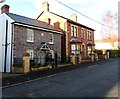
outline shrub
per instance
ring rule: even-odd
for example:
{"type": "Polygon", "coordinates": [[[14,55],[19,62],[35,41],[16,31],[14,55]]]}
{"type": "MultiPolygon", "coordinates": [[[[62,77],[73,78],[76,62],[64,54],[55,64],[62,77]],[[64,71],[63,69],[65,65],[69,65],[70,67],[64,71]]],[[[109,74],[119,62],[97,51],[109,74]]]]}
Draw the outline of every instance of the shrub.
{"type": "Polygon", "coordinates": [[[113,50],[106,50],[110,52],[110,57],[112,58],[116,57],[120,57],[120,49],[116,50],[117,49],[113,50]]]}
{"type": "Polygon", "coordinates": [[[97,53],[99,55],[103,55],[103,51],[101,50],[96,49],[95,48],[94,53],[97,53]]]}

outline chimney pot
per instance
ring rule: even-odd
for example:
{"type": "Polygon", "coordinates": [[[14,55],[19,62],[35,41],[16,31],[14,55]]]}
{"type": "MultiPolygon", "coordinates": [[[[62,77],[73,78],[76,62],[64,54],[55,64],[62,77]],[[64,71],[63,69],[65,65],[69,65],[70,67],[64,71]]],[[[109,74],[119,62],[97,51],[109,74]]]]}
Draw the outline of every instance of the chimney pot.
{"type": "Polygon", "coordinates": [[[49,3],[46,1],[42,3],[41,9],[44,11],[49,11],[49,3]]]}
{"type": "Polygon", "coordinates": [[[5,4],[5,6],[4,4],[1,8],[1,15],[3,13],[7,13],[8,12],[9,14],[9,10],[10,6],[5,4]]]}

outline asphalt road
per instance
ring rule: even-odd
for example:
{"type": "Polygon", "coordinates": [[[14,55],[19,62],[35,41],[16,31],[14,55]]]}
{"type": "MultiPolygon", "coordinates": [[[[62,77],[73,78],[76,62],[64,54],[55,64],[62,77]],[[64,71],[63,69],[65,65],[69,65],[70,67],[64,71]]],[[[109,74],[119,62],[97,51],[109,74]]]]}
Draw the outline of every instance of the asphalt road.
{"type": "Polygon", "coordinates": [[[84,68],[71,71],[62,73],[56,75],[52,75],[41,79],[24,84],[19,85],[7,88],[4,88],[2,93],[3,97],[118,97],[118,59],[110,59],[109,61],[101,64],[97,64],[89,67],[88,68],[84,68]]]}

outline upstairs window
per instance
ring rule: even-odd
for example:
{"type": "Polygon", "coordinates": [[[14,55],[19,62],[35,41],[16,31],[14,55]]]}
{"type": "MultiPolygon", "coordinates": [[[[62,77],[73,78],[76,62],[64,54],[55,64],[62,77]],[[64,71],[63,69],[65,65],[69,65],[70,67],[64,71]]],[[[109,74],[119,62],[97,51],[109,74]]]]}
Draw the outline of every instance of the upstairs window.
{"type": "Polygon", "coordinates": [[[27,29],[27,42],[34,42],[34,31],[31,29],[27,29]]]}
{"type": "Polygon", "coordinates": [[[73,26],[71,26],[71,36],[76,37],[77,37],[78,31],[77,27],[73,26]]]}
{"type": "Polygon", "coordinates": [[[49,44],[54,44],[54,40],[53,33],[49,33],[49,44]]]}
{"type": "Polygon", "coordinates": [[[87,33],[87,38],[88,40],[92,40],[92,33],[93,32],[89,31],[87,33]]]}
{"type": "Polygon", "coordinates": [[[83,29],[81,29],[81,38],[84,39],[85,37],[85,30],[83,29]]]}

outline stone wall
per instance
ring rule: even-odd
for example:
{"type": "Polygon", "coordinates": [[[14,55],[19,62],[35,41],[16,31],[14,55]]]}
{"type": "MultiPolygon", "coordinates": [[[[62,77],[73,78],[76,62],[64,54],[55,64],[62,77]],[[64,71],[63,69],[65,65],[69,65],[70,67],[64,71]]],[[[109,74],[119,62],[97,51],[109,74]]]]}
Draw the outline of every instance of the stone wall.
{"type": "MultiPolygon", "coordinates": [[[[14,34],[13,53],[14,64],[20,64],[24,61],[22,61],[22,57],[23,53],[27,53],[25,52],[29,49],[37,50],[35,49],[43,42],[47,43],[48,45],[51,49],[52,50],[53,50],[57,51],[58,55],[58,57],[61,57],[61,34],[55,33],[53,33],[54,37],[54,44],[49,44],[49,33],[50,33],[52,32],[48,32],[36,29],[32,29],[34,30],[34,42],[27,42],[27,28],[22,26],[15,25],[14,28],[14,34]],[[17,63],[18,62],[20,63],[17,63]]],[[[34,55],[36,55],[35,53],[34,55]]]]}

